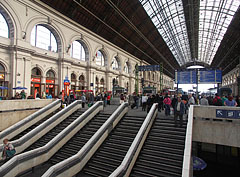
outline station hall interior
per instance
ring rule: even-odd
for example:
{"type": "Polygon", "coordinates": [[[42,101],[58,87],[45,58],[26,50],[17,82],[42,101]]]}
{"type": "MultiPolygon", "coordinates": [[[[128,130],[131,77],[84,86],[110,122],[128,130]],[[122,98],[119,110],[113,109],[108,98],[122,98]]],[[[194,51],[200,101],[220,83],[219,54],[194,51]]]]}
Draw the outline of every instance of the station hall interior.
{"type": "Polygon", "coordinates": [[[53,177],[57,176],[72,177],[102,177],[106,176],[117,177],[127,176],[140,177],[238,177],[240,173],[240,28],[240,0],[0,0],[0,177],[53,177]]]}

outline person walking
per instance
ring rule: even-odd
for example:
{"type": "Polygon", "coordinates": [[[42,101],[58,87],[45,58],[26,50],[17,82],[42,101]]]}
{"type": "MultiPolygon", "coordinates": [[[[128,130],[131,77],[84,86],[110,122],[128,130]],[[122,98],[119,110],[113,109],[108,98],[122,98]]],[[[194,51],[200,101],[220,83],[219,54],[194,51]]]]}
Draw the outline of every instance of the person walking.
{"type": "Polygon", "coordinates": [[[215,98],[213,100],[213,105],[216,106],[222,106],[222,100],[218,94],[217,92],[215,95],[215,98]]]}
{"type": "Polygon", "coordinates": [[[165,115],[168,116],[170,115],[170,111],[171,101],[170,96],[169,98],[168,94],[166,94],[165,99],[164,98],[163,102],[165,105],[165,115]]]}
{"type": "Polygon", "coordinates": [[[86,98],[85,94],[83,93],[82,97],[81,95],[82,104],[82,108],[85,108],[86,98]]]}
{"type": "Polygon", "coordinates": [[[145,93],[142,97],[142,111],[146,111],[146,106],[148,97],[147,97],[145,93]]]}
{"type": "Polygon", "coordinates": [[[200,101],[200,105],[207,105],[205,106],[209,105],[208,100],[207,100],[205,95],[204,94],[200,101]]]}
{"type": "Polygon", "coordinates": [[[233,99],[233,96],[230,96],[229,95],[228,100],[227,99],[224,103],[225,106],[229,106],[236,107],[237,106],[237,102],[233,99]]]}
{"type": "Polygon", "coordinates": [[[175,109],[174,116],[175,126],[177,126],[177,122],[179,118],[180,121],[180,127],[182,127],[183,121],[183,115],[185,111],[185,106],[180,97],[178,97],[174,107],[175,107],[174,111],[175,109]]]}
{"type": "Polygon", "coordinates": [[[175,106],[178,100],[177,98],[177,94],[176,96],[175,94],[172,100],[171,105],[173,109],[173,112],[175,112],[175,106]]]}

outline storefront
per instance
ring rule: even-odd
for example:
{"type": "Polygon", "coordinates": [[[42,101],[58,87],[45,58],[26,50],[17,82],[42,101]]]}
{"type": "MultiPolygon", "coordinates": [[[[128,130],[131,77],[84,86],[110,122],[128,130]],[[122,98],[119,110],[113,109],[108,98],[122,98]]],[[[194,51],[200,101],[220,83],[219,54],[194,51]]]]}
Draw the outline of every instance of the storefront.
{"type": "Polygon", "coordinates": [[[53,98],[58,96],[58,86],[55,82],[56,79],[55,76],[54,72],[51,70],[49,70],[46,75],[46,94],[51,94],[53,98]]]}
{"type": "Polygon", "coordinates": [[[44,86],[44,84],[41,84],[41,71],[37,68],[36,67],[32,69],[31,80],[31,96],[34,97],[35,91],[35,89],[37,93],[38,92],[41,97],[42,93],[41,95],[41,90],[43,90],[44,86]]]}
{"type": "Polygon", "coordinates": [[[82,74],[79,78],[79,90],[85,90],[86,89],[85,82],[85,78],[82,74]]]}
{"type": "Polygon", "coordinates": [[[71,75],[71,90],[75,90],[73,91],[77,90],[76,82],[77,84],[76,76],[73,72],[71,75]]]}
{"type": "Polygon", "coordinates": [[[1,98],[4,97],[6,98],[8,94],[8,81],[6,81],[6,74],[4,66],[1,64],[0,65],[0,88],[1,86],[0,92],[0,96],[1,98]]]}

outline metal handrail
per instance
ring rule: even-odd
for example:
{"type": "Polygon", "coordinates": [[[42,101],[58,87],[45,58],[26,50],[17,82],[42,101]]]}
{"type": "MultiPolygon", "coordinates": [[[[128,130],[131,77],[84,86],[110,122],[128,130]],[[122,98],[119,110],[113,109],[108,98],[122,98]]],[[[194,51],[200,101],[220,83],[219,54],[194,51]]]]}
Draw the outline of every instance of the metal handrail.
{"type": "Polygon", "coordinates": [[[158,108],[158,104],[156,102],[152,107],[146,118],[143,123],[136,136],[128,151],[119,167],[109,176],[112,177],[117,177],[124,176],[127,172],[129,169],[130,165],[133,161],[135,155],[138,155],[137,152],[139,150],[139,146],[144,136],[146,136],[147,130],[151,126],[151,122],[156,116],[155,117],[158,108]]]}
{"type": "Polygon", "coordinates": [[[114,124],[116,123],[114,123],[121,113],[126,109],[128,109],[128,103],[124,102],[126,103],[122,103],[117,109],[108,119],[88,141],[81,149],[77,154],[49,168],[47,172],[43,173],[45,174],[41,176],[44,177],[54,177],[60,174],[69,169],[75,165],[84,161],[86,163],[84,160],[84,159],[87,155],[93,148],[96,144],[106,132],[109,133],[111,132],[115,125],[114,124]]]}
{"type": "MultiPolygon", "coordinates": [[[[58,99],[48,105],[35,112],[22,120],[13,125],[6,129],[1,132],[0,133],[0,140],[17,130],[21,129],[21,131],[23,131],[29,127],[24,126],[31,121],[32,121],[38,117],[40,115],[52,108],[58,104],[62,102],[60,101],[62,100],[58,99]]],[[[0,141],[1,144],[3,142],[1,141],[0,141]]]]}
{"type": "MultiPolygon", "coordinates": [[[[53,122],[66,113],[71,109],[76,106],[82,103],[78,100],[76,101],[75,101],[64,109],[57,113],[47,120],[41,124],[37,127],[32,130],[28,133],[26,134],[22,137],[18,139],[11,142],[15,148],[16,148],[22,145],[26,142],[27,142],[32,138],[35,136],[44,129],[51,125],[53,122]]],[[[3,149],[3,145],[1,143],[0,147],[0,151],[1,153],[3,149]]]]}
{"type": "MultiPolygon", "coordinates": [[[[42,155],[47,154],[50,150],[58,148],[60,148],[61,147],[56,147],[58,144],[60,142],[74,129],[88,117],[91,113],[95,111],[98,107],[103,106],[103,102],[101,101],[100,101],[96,103],[90,108],[80,116],[73,122],[62,131],[55,137],[45,145],[42,147],[23,153],[15,156],[11,159],[5,164],[1,167],[0,168],[0,176],[4,176],[5,175],[9,176],[14,176],[14,174],[11,174],[12,170],[13,172],[15,168],[17,168],[19,174],[25,170],[19,169],[17,166],[32,159],[40,157],[42,155]]],[[[66,109],[71,107],[71,105],[79,103],[79,101],[75,102],[68,106],[66,109]]],[[[33,164],[28,164],[27,168],[30,168],[34,166],[33,164]]],[[[49,159],[45,159],[46,161],[49,159]]],[[[50,158],[50,156],[47,157],[50,158]]]]}
{"type": "Polygon", "coordinates": [[[191,105],[189,111],[188,116],[188,120],[186,133],[184,154],[183,160],[182,173],[182,177],[190,177],[191,173],[191,160],[192,144],[193,128],[193,111],[195,106],[191,105]]]}

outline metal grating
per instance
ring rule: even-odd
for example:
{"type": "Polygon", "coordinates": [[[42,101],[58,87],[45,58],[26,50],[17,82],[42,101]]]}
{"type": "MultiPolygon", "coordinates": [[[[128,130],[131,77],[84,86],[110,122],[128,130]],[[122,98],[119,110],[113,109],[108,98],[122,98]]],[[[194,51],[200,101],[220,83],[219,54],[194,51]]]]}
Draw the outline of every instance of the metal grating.
{"type": "Polygon", "coordinates": [[[156,27],[161,35],[173,54],[176,59],[180,65],[183,65],[187,63],[192,61],[190,48],[185,19],[183,5],[182,0],[140,0],[140,2],[156,27]]]}

